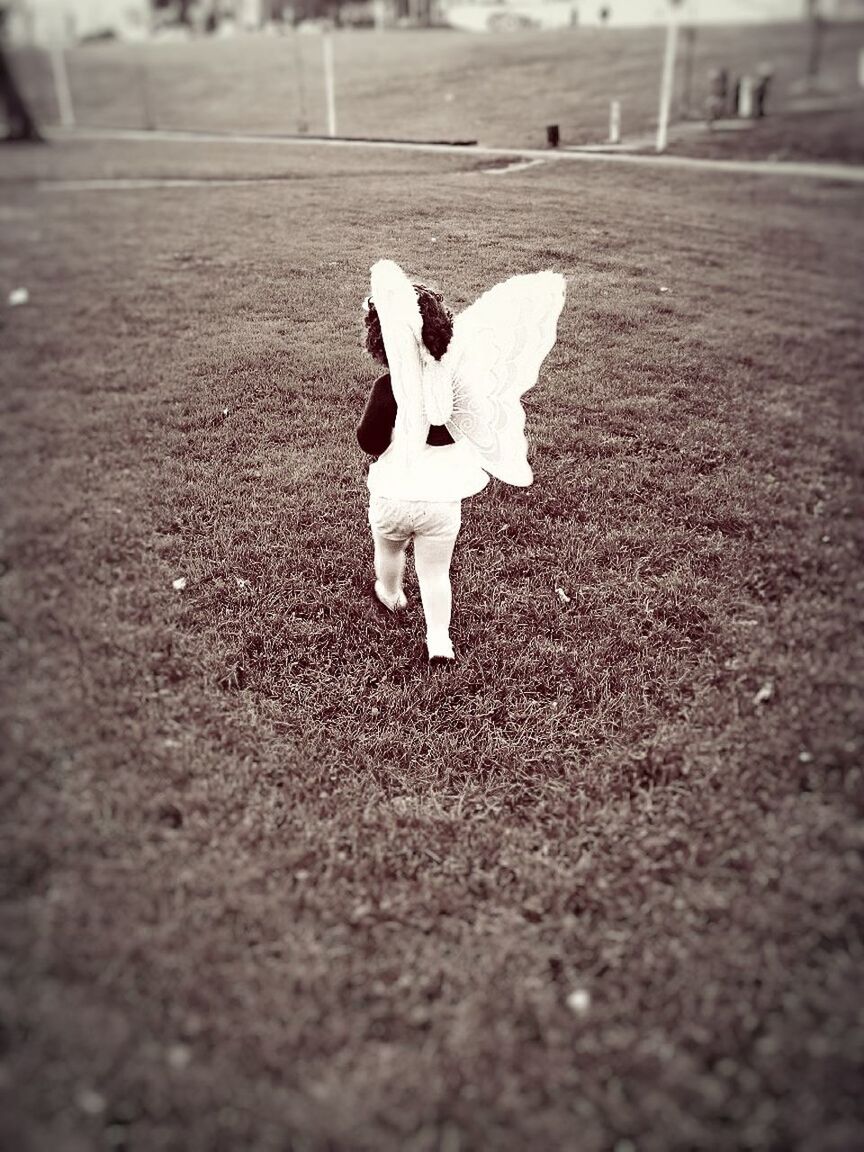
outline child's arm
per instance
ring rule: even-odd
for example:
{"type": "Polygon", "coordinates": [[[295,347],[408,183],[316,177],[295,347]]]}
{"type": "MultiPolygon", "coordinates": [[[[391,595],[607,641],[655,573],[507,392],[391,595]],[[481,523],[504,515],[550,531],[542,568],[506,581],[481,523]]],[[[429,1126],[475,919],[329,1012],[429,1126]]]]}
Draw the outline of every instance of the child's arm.
{"type": "Polygon", "coordinates": [[[356,432],[358,442],[363,451],[370,455],[379,456],[389,447],[396,418],[397,406],[393,393],[389,374],[384,374],[375,381],[356,432]]]}
{"type": "MultiPolygon", "coordinates": [[[[357,439],[364,452],[373,456],[380,456],[389,447],[396,418],[397,408],[388,373],[375,380],[357,431],[357,439]]],[[[426,443],[432,446],[442,446],[455,443],[445,425],[431,425],[429,431],[426,443]]]]}

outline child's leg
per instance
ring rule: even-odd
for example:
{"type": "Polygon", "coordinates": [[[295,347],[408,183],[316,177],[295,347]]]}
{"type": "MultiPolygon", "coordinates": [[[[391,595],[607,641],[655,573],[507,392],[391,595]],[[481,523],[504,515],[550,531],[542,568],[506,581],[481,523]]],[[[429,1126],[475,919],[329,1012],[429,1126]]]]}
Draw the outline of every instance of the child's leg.
{"type": "Polygon", "coordinates": [[[449,632],[452,608],[452,593],[449,571],[457,535],[447,537],[418,535],[415,539],[415,565],[426,622],[428,651],[430,659],[437,657],[452,659],[454,654],[449,632]]]}
{"type": "Polygon", "coordinates": [[[404,608],[407,602],[402,587],[406,551],[412,529],[404,505],[400,502],[372,495],[369,508],[369,521],[374,543],[375,593],[380,602],[392,610],[404,608]]]}
{"type": "Polygon", "coordinates": [[[434,655],[452,655],[449,634],[452,609],[452,593],[449,570],[456,538],[417,536],[415,540],[415,564],[426,623],[430,658],[434,655]]]}
{"type": "Polygon", "coordinates": [[[374,553],[374,563],[376,578],[375,592],[379,600],[390,609],[404,608],[407,602],[402,587],[405,564],[405,557],[408,540],[396,541],[383,536],[373,529],[374,553]]]}

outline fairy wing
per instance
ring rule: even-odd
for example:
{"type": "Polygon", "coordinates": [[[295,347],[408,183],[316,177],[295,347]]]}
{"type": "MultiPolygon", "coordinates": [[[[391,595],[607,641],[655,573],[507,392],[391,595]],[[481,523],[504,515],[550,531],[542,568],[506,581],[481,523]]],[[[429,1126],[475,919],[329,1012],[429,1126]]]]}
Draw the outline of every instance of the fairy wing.
{"type": "Polygon", "coordinates": [[[390,260],[378,260],[370,270],[371,295],[379,317],[397,411],[393,440],[407,451],[410,447],[422,445],[426,440],[429,423],[425,416],[423,404],[422,320],[414,287],[399,265],[390,260]]]}
{"type": "Polygon", "coordinates": [[[487,292],[455,318],[452,340],[442,362],[447,369],[453,385],[453,409],[446,426],[456,440],[462,435],[475,446],[483,467],[492,475],[515,486],[529,486],[534,478],[527,460],[527,442],[524,431],[525,415],[520,398],[536,383],[541,364],[555,343],[558,319],[565,301],[566,279],[558,273],[546,271],[512,277],[487,292]]]}

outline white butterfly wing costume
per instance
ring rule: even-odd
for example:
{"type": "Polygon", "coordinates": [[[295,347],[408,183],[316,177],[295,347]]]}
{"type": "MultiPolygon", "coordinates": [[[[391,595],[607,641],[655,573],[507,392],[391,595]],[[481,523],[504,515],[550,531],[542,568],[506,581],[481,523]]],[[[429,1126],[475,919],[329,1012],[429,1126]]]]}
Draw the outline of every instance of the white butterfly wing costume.
{"type": "Polygon", "coordinates": [[[425,444],[430,421],[426,419],[422,386],[424,371],[422,348],[422,319],[416,293],[412,284],[398,265],[388,260],[380,260],[372,267],[370,280],[371,294],[379,318],[397,410],[393,441],[405,454],[425,444]]]}
{"type": "Polygon", "coordinates": [[[455,318],[453,337],[442,362],[453,380],[453,411],[446,423],[451,435],[462,435],[474,445],[486,470],[495,477],[516,486],[529,486],[534,478],[527,460],[527,442],[524,431],[525,415],[520,398],[536,384],[541,364],[555,343],[558,319],[565,301],[566,283],[564,276],[547,270],[539,273],[515,276],[491,289],[455,318]]]}
{"type": "Polygon", "coordinates": [[[405,455],[424,444],[430,424],[445,424],[455,441],[465,438],[474,448],[484,471],[517,487],[530,485],[533,477],[528,461],[521,397],[536,383],[542,362],[555,343],[558,318],[564,305],[566,286],[564,277],[551,271],[515,276],[491,289],[455,318],[451,342],[440,362],[435,361],[422,342],[422,319],[413,285],[394,261],[378,261],[371,270],[372,297],[380,320],[397,410],[393,441],[405,455]]]}

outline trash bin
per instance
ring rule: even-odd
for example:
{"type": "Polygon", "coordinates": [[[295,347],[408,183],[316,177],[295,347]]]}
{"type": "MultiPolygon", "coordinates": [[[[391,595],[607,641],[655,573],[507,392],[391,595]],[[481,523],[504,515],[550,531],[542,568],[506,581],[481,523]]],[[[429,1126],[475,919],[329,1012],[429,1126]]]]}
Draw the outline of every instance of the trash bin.
{"type": "Polygon", "coordinates": [[[763,118],[766,113],[766,104],[768,93],[773,77],[773,66],[768,63],[764,63],[759,66],[753,94],[754,100],[754,113],[756,118],[763,118]]]}
{"type": "Polygon", "coordinates": [[[560,136],[559,125],[556,124],[552,125],[548,125],[546,129],[547,139],[547,143],[549,147],[558,147],[560,142],[560,136]]]}
{"type": "Polygon", "coordinates": [[[709,94],[707,100],[708,117],[709,123],[722,118],[727,114],[729,91],[729,75],[726,68],[715,68],[710,71],[708,75],[709,94]]]}
{"type": "Polygon", "coordinates": [[[749,119],[753,117],[754,109],[754,89],[755,87],[754,78],[748,75],[745,75],[740,78],[737,97],[737,117],[744,119],[749,119]]]}

